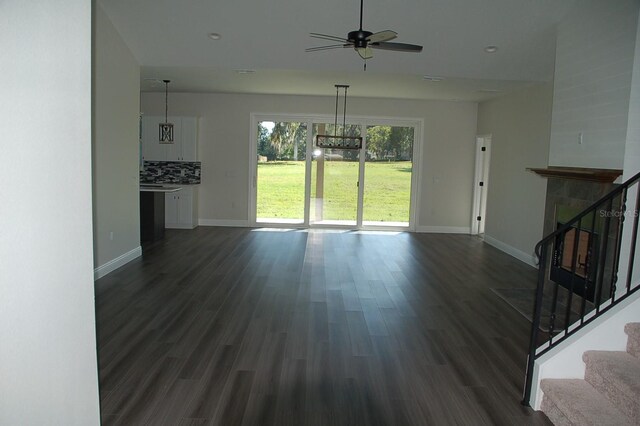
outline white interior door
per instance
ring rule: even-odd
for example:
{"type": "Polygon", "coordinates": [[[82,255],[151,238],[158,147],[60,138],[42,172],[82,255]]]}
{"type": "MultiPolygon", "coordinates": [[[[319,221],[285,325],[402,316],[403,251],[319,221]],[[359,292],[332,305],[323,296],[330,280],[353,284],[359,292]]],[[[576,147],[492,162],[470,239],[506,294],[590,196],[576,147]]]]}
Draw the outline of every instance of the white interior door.
{"type": "Polygon", "coordinates": [[[474,235],[483,235],[485,231],[486,215],[486,208],[489,179],[491,136],[480,136],[476,137],[476,154],[475,171],[473,208],[471,224],[471,233],[474,235]]]}

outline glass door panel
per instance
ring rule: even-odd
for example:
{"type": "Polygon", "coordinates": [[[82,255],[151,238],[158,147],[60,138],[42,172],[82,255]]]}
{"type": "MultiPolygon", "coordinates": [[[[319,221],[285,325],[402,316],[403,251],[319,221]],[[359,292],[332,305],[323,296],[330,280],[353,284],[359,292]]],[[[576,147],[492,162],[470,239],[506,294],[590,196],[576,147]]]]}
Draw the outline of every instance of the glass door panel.
{"type": "Polygon", "coordinates": [[[411,190],[413,159],[414,128],[383,125],[367,126],[366,142],[365,177],[363,204],[363,226],[409,226],[410,218],[411,190]]]}
{"type": "MultiPolygon", "coordinates": [[[[310,216],[310,224],[355,226],[357,222],[358,204],[358,191],[360,150],[356,150],[329,148],[320,148],[315,145],[316,135],[320,134],[329,135],[343,135],[342,124],[335,128],[333,124],[314,123],[312,132],[314,144],[311,165],[310,216]]],[[[343,134],[349,136],[361,136],[360,125],[347,125],[343,134]]]]}
{"type": "Polygon", "coordinates": [[[257,153],[256,198],[256,221],[263,223],[279,223],[300,224],[304,223],[306,150],[307,124],[303,122],[283,122],[262,121],[258,122],[257,153]]]}

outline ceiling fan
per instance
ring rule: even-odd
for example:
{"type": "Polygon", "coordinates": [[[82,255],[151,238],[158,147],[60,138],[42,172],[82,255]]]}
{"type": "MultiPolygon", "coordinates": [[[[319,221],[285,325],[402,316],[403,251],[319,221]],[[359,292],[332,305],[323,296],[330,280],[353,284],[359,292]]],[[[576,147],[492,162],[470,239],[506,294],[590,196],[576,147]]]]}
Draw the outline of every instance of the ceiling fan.
{"type": "Polygon", "coordinates": [[[329,45],[309,48],[305,49],[306,52],[343,48],[354,48],[362,59],[366,60],[373,57],[372,49],[378,49],[405,52],[421,52],[423,47],[419,45],[389,42],[397,37],[396,31],[386,30],[374,33],[362,29],[363,13],[363,0],[360,0],[360,25],[358,30],[351,31],[347,34],[347,38],[343,38],[335,36],[317,33],[310,33],[311,37],[341,43],[329,45]]]}

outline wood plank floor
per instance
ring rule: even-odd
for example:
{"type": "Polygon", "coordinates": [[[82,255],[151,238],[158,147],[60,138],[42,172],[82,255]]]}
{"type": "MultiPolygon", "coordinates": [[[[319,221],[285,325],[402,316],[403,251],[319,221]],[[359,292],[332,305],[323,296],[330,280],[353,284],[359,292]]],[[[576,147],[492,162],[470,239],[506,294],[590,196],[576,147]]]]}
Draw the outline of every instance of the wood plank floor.
{"type": "Polygon", "coordinates": [[[535,270],[470,236],[434,234],[372,234],[351,232],[256,230],[237,228],[201,227],[191,231],[167,230],[164,240],[144,247],[144,256],[95,282],[102,424],[199,425],[548,425],[546,417],[520,405],[530,322],[494,294],[489,288],[527,288],[535,284],[535,270]]]}

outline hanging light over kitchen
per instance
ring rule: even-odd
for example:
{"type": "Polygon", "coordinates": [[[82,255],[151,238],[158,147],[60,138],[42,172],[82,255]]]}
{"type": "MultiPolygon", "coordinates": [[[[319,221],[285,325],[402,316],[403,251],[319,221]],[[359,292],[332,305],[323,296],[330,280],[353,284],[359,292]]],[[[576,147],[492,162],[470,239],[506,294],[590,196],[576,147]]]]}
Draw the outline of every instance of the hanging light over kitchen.
{"type": "Polygon", "coordinates": [[[170,82],[170,80],[162,80],[165,84],[165,119],[164,123],[159,123],[159,143],[165,143],[172,144],[174,141],[174,125],[168,122],[168,85],[170,82]]]}

